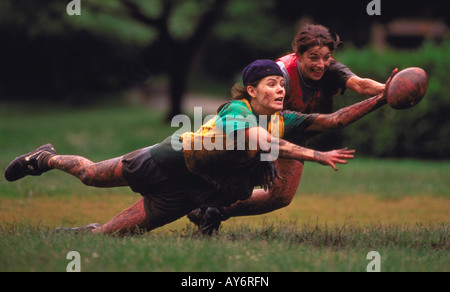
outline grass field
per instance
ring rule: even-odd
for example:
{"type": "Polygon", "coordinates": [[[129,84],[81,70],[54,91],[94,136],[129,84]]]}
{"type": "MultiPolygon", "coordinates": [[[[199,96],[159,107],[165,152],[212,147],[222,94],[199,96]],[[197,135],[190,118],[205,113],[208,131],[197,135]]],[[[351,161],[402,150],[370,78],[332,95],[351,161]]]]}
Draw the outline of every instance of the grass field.
{"type": "MultiPolygon", "coordinates": [[[[289,207],[263,216],[233,218],[224,223],[219,235],[207,239],[196,234],[194,226],[184,218],[155,231],[134,237],[126,237],[56,234],[51,231],[58,226],[77,226],[95,222],[103,223],[139,199],[139,195],[132,193],[128,188],[100,189],[86,187],[74,178],[62,173],[50,172],[38,178],[30,177],[11,184],[0,179],[0,271],[65,271],[70,261],[65,257],[69,251],[78,251],[81,256],[81,271],[226,271],[231,272],[246,271],[259,272],[282,271],[366,271],[368,251],[378,251],[381,255],[381,271],[450,271],[449,225],[450,221],[450,161],[382,160],[357,157],[349,165],[341,166],[337,173],[323,166],[307,163],[296,198],[289,207]]],[[[59,153],[84,155],[94,161],[111,158],[159,142],[176,130],[162,122],[163,115],[143,108],[118,106],[73,110],[57,108],[35,111],[36,107],[0,104],[0,166],[2,171],[13,158],[50,141],[59,153]]]]}

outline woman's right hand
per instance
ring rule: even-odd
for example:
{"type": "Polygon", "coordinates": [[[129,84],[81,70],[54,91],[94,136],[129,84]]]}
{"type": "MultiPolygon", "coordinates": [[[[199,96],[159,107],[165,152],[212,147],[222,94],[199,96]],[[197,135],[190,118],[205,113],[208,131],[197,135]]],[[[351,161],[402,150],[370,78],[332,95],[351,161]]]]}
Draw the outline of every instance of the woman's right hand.
{"type": "Polygon", "coordinates": [[[347,164],[349,159],[353,159],[354,157],[355,150],[348,150],[348,148],[343,148],[345,149],[333,150],[328,152],[324,152],[316,151],[315,153],[315,157],[317,160],[317,162],[323,165],[328,165],[332,167],[336,172],[338,169],[335,164],[347,164]]]}

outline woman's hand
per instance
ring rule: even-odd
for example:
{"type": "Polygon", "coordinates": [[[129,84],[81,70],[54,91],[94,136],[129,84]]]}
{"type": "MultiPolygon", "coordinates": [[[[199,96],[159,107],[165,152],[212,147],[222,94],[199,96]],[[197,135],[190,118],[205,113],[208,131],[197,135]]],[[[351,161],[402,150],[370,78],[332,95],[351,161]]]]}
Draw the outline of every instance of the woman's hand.
{"type": "Polygon", "coordinates": [[[392,73],[388,80],[387,81],[385,86],[385,90],[383,92],[383,96],[386,100],[388,93],[390,84],[395,75],[399,72],[398,68],[395,68],[392,73]]]}
{"type": "Polygon", "coordinates": [[[343,148],[345,149],[334,150],[327,152],[323,152],[317,151],[316,150],[314,155],[317,162],[323,165],[328,165],[332,167],[336,172],[338,169],[336,166],[337,163],[342,164],[346,164],[348,163],[347,159],[353,159],[354,157],[355,150],[348,150],[347,148],[343,148]]]}

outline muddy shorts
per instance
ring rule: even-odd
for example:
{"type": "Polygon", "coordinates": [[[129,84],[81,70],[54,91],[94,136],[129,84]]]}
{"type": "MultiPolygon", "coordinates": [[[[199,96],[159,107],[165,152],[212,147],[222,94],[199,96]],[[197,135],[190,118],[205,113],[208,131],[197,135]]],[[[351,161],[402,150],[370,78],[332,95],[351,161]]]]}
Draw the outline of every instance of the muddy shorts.
{"type": "Polygon", "coordinates": [[[188,198],[174,181],[165,175],[159,168],[151,155],[150,146],[127,154],[122,158],[123,166],[122,174],[125,179],[133,191],[140,194],[145,197],[145,206],[147,218],[151,225],[148,229],[153,229],[164,225],[174,221],[184,216],[193,210],[199,207],[196,203],[188,198]]]}

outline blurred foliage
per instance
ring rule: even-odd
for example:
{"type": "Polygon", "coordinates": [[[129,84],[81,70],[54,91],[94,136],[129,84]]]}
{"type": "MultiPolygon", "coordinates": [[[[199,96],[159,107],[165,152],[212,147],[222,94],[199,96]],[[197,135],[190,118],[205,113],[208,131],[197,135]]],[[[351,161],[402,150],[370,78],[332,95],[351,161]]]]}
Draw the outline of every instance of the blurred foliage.
{"type": "Polygon", "coordinates": [[[237,41],[242,43],[242,45],[251,45],[253,50],[258,51],[279,51],[280,49],[290,49],[283,46],[290,43],[295,32],[295,26],[290,23],[285,23],[273,13],[276,7],[276,1],[265,1],[235,0],[230,2],[229,6],[225,13],[224,18],[217,27],[214,34],[215,38],[223,42],[232,41],[237,41]]]}
{"type": "Polygon", "coordinates": [[[296,32],[296,25],[290,22],[283,22],[282,17],[273,13],[277,8],[277,1],[232,0],[225,11],[223,18],[217,25],[198,58],[200,59],[199,70],[208,72],[213,75],[224,80],[230,80],[229,84],[236,79],[240,80],[240,74],[242,69],[248,64],[256,59],[274,59],[290,51],[292,39],[296,32]]]}
{"type": "MultiPolygon", "coordinates": [[[[67,5],[70,1],[49,0],[45,1],[10,1],[6,0],[1,3],[0,33],[2,40],[0,59],[3,65],[0,69],[0,99],[9,100],[24,100],[43,99],[52,101],[76,104],[90,102],[91,93],[106,91],[112,91],[141,82],[148,76],[148,71],[135,61],[138,55],[137,46],[144,43],[142,39],[151,37],[152,32],[128,21],[106,14],[90,12],[88,5],[91,1],[82,1],[82,16],[69,16],[66,12],[67,5]]],[[[105,3],[106,10],[113,1],[105,3]]]]}
{"type": "MultiPolygon", "coordinates": [[[[0,5],[0,100],[48,100],[54,103],[86,104],[109,92],[116,92],[144,84],[153,76],[168,75],[170,81],[178,78],[181,82],[170,89],[182,88],[179,93],[189,89],[185,85],[186,76],[192,76],[190,88],[201,89],[208,82],[230,88],[239,78],[240,72],[245,65],[257,58],[275,59],[289,52],[300,18],[306,16],[338,33],[346,44],[346,48],[337,50],[336,58],[347,65],[359,76],[372,78],[384,82],[396,66],[402,69],[412,66],[423,67],[431,77],[427,97],[417,106],[407,111],[395,111],[386,106],[344,130],[330,133],[317,138],[312,144],[322,147],[348,146],[357,148],[359,153],[377,156],[408,156],[428,158],[450,158],[450,127],[448,118],[450,84],[448,76],[450,46],[448,41],[437,45],[427,43],[419,50],[389,50],[378,52],[366,46],[369,40],[371,24],[375,21],[385,23],[399,17],[419,17],[444,20],[449,25],[445,1],[429,0],[426,5],[417,2],[383,1],[382,17],[368,17],[365,11],[368,1],[354,0],[340,1],[324,0],[307,2],[294,0],[267,0],[263,1],[245,0],[222,0],[226,5],[214,22],[208,22],[208,36],[198,41],[194,36],[204,25],[202,19],[219,0],[111,0],[107,1],[81,0],[81,16],[70,16],[65,12],[70,0],[1,0],[0,5]],[[192,40],[197,41],[196,46],[188,45],[192,40]]],[[[344,97],[336,97],[336,109],[362,99],[348,91],[344,97]]]]}
{"type": "Polygon", "coordinates": [[[70,101],[80,102],[79,94],[88,91],[103,90],[117,90],[141,84],[152,74],[164,73],[168,75],[172,110],[172,116],[181,112],[181,99],[186,90],[187,78],[198,49],[202,45],[216,23],[220,18],[228,0],[207,0],[203,1],[187,0],[154,0],[150,1],[136,0],[117,0],[99,3],[93,0],[81,0],[81,15],[69,16],[65,9],[70,2],[50,0],[44,2],[32,1],[32,2],[5,0],[2,6],[5,15],[0,22],[0,32],[3,36],[7,45],[6,54],[0,54],[7,64],[0,73],[0,89],[4,98],[9,94],[52,99],[57,101],[63,95],[70,101]],[[21,63],[29,68],[24,68],[21,63]]]}

